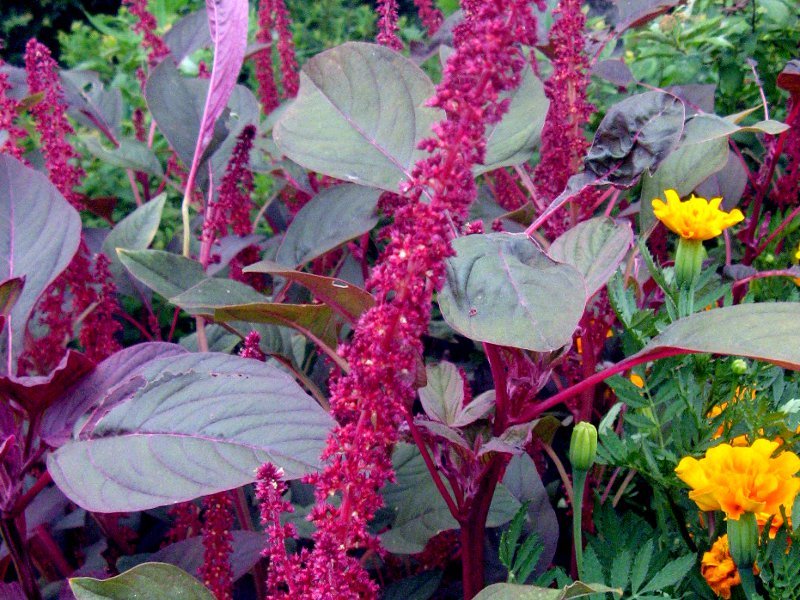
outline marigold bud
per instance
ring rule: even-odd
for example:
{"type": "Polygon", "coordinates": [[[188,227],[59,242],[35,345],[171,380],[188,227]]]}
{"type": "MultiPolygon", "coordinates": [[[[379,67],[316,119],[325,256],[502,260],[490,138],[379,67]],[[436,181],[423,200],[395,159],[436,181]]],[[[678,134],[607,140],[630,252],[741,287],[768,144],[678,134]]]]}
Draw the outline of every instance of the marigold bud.
{"type": "Polygon", "coordinates": [[[741,515],[738,520],[728,519],[727,524],[727,531],[730,550],[731,555],[736,565],[741,569],[751,569],[756,559],[759,536],[758,527],[755,515],[749,511],[741,515]]]}
{"type": "Polygon", "coordinates": [[[746,373],[748,366],[746,361],[740,358],[736,358],[731,364],[731,372],[736,375],[742,375],[746,373]]]}
{"type": "Polygon", "coordinates": [[[597,431],[594,425],[588,422],[580,422],[573,428],[569,452],[569,458],[574,470],[588,471],[594,463],[596,457],[597,441],[597,431]]]}
{"type": "Polygon", "coordinates": [[[678,242],[674,265],[676,283],[680,286],[691,284],[699,275],[702,269],[702,263],[706,254],[703,246],[702,241],[691,239],[680,238],[678,242]]]}

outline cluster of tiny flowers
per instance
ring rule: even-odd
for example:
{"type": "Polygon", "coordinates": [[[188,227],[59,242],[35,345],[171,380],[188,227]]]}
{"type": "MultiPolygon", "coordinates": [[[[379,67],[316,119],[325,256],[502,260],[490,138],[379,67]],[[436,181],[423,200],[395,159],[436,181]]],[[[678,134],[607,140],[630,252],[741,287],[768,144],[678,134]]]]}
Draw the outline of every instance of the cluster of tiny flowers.
{"type": "Polygon", "coordinates": [[[545,84],[545,93],[550,101],[550,105],[541,138],[541,159],[534,172],[538,193],[545,198],[552,200],[562,192],[570,176],[580,170],[588,145],[583,129],[594,109],[587,101],[586,93],[590,78],[584,38],[585,20],[580,0],[561,0],[554,12],[556,20],[552,27],[549,40],[554,53],[552,60],[552,74],[545,84]]]}
{"type": "Polygon", "coordinates": [[[294,97],[299,89],[298,67],[291,27],[291,19],[284,0],[260,0],[258,14],[258,31],[255,38],[258,42],[268,46],[256,55],[255,64],[260,99],[264,113],[268,114],[279,105],[278,87],[275,78],[272,50],[274,29],[277,39],[277,54],[279,58],[284,99],[294,97]]]}
{"type": "MultiPolygon", "coordinates": [[[[4,72],[0,71],[0,131],[4,131],[7,135],[7,139],[0,144],[0,153],[9,154],[21,160],[22,160],[24,152],[21,142],[26,136],[25,130],[15,124],[16,117],[19,103],[8,95],[11,86],[8,80],[8,75],[4,72]]],[[[0,58],[0,69],[5,63],[0,58]]]]}
{"type": "Polygon", "coordinates": [[[441,25],[443,21],[443,16],[441,12],[434,4],[431,0],[414,0],[415,5],[416,5],[419,17],[430,36],[434,35],[441,25]]]}
{"type": "Polygon", "coordinates": [[[128,10],[138,19],[134,27],[134,31],[143,36],[142,44],[148,53],[148,64],[152,67],[156,65],[169,55],[170,51],[168,47],[164,41],[156,32],[158,25],[154,15],[149,11],[147,0],[123,0],[123,4],[128,7],[128,10]]]}
{"type": "Polygon", "coordinates": [[[254,359],[263,362],[266,360],[266,356],[260,347],[260,343],[261,339],[260,334],[256,331],[250,331],[246,336],[242,347],[239,353],[239,357],[254,359]]]}
{"type": "MultiPolygon", "coordinates": [[[[771,199],[782,208],[796,205],[799,199],[800,189],[800,110],[793,105],[789,107],[789,112],[793,117],[792,121],[787,123],[791,128],[786,134],[784,147],[787,164],[784,172],[777,180],[771,194],[771,199]]],[[[800,94],[794,97],[793,103],[800,103],[800,94]]]]}
{"type": "Polygon", "coordinates": [[[173,518],[172,524],[165,536],[165,545],[185,540],[198,534],[202,529],[202,523],[200,519],[200,511],[198,506],[192,502],[182,502],[174,505],[168,509],[168,515],[173,518]]]}
{"type": "Polygon", "coordinates": [[[75,162],[79,156],[66,138],[75,132],[65,116],[66,109],[56,63],[52,58],[49,50],[35,39],[31,39],[26,46],[25,57],[25,66],[30,95],[42,94],[42,99],[30,108],[40,139],[41,151],[52,183],[76,209],[81,209],[83,205],[82,196],[74,190],[80,184],[85,173],[75,162]]]}
{"type": "Polygon", "coordinates": [[[403,45],[397,34],[398,30],[398,5],[397,0],[378,0],[377,5],[378,16],[379,15],[377,24],[378,32],[376,39],[378,43],[394,50],[402,50],[403,45]]]}
{"type": "Polygon", "coordinates": [[[517,43],[533,45],[537,23],[527,0],[495,0],[478,3],[454,33],[455,49],[431,105],[443,108],[447,119],[434,128],[435,137],[422,144],[433,154],[416,165],[403,196],[389,195],[382,202],[395,219],[387,232],[388,242],[367,284],[378,303],[359,320],[352,341],[340,350],[350,367],[349,374],[335,373],[331,381],[331,410],[339,425],[331,433],[323,457],[326,467],[308,480],[316,485],[316,504],[310,516],[316,527],[313,550],[293,559],[272,557],[280,565],[282,598],[320,597],[338,600],[376,597],[377,589],[350,550],[381,548],[366,527],[382,503],[380,488],[393,477],[391,451],[398,438],[398,429],[413,398],[422,349],[421,337],[429,324],[432,296],[444,279],[444,260],[452,255],[450,222],[463,223],[476,191],[470,168],[485,157],[485,124],[498,122],[508,104],[500,95],[518,85],[525,59],[517,43]],[[330,501],[337,495],[342,501],[336,506],[330,501]],[[430,197],[430,203],[422,200],[423,194],[430,197]]]}
{"type": "Polygon", "coordinates": [[[88,357],[96,362],[102,361],[122,348],[115,336],[122,330],[121,324],[113,318],[120,310],[117,301],[116,287],[109,268],[109,260],[104,254],[97,254],[90,281],[83,281],[74,292],[74,301],[82,311],[90,309],[82,322],[79,335],[79,341],[88,357]]]}
{"type": "Polygon", "coordinates": [[[230,562],[233,538],[231,531],[234,524],[232,509],[232,503],[228,492],[221,492],[203,498],[204,513],[202,533],[202,541],[204,549],[203,562],[199,570],[199,574],[204,584],[211,592],[217,600],[232,600],[233,594],[233,574],[230,562]]]}
{"type": "Polygon", "coordinates": [[[516,178],[509,173],[506,169],[497,169],[491,173],[490,180],[490,184],[492,188],[495,201],[506,211],[513,211],[525,205],[528,201],[526,195],[519,186],[516,178]]]}

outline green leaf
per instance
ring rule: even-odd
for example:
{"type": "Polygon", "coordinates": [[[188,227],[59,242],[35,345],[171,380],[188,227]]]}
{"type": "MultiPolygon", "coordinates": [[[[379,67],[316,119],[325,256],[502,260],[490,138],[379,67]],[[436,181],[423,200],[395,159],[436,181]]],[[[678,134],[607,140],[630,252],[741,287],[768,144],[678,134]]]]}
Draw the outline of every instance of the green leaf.
{"type": "Polygon", "coordinates": [[[195,285],[168,299],[171,303],[193,313],[212,314],[216,308],[249,303],[265,302],[267,297],[259,293],[249,286],[241,282],[229,279],[206,278],[195,285]]]}
{"type": "Polygon", "coordinates": [[[382,600],[427,600],[433,597],[441,582],[443,574],[441,571],[428,571],[391,583],[383,589],[382,600]]]}
{"type": "Polygon", "coordinates": [[[587,299],[593,295],[606,284],[626,255],[633,242],[633,233],[629,224],[604,217],[598,217],[580,223],[563,234],[553,242],[548,253],[554,260],[572,265],[583,274],[587,288],[587,299]]]}
{"type": "Polygon", "coordinates": [[[653,551],[653,540],[648,540],[642,548],[640,552],[635,559],[631,575],[631,592],[635,594],[641,587],[645,580],[651,562],[653,551]]]}
{"type": "Polygon", "coordinates": [[[666,588],[671,587],[679,583],[690,571],[697,561],[697,557],[693,554],[689,554],[674,560],[669,563],[660,570],[641,591],[642,593],[662,591],[666,588]]]}
{"type": "Polygon", "coordinates": [[[296,215],[287,230],[275,256],[276,262],[292,267],[304,264],[371,230],[377,224],[379,219],[376,208],[381,192],[377,189],[349,184],[344,184],[325,189],[311,199],[296,215]]]}
{"type": "Polygon", "coordinates": [[[582,314],[585,305],[586,289],[582,276],[574,267],[553,261],[538,249],[536,245],[522,234],[493,233],[485,235],[472,235],[455,239],[452,246],[458,255],[447,260],[446,283],[438,298],[443,317],[453,329],[473,340],[543,352],[555,350],[570,343],[572,334],[582,314]],[[557,297],[559,310],[554,310],[554,301],[557,297]]]}
{"type": "Polygon", "coordinates": [[[58,487],[77,505],[95,512],[132,512],[180,502],[244,485],[254,480],[257,468],[268,461],[283,469],[288,480],[318,469],[320,454],[334,421],[288,374],[266,363],[217,353],[189,353],[151,361],[130,379],[111,389],[85,423],[79,423],[70,440],[48,456],[47,467],[58,487]],[[129,392],[121,398],[120,389],[129,392]]]}
{"type": "Polygon", "coordinates": [[[772,302],[768,303],[743,304],[700,312],[675,321],[660,334],[651,340],[636,356],[640,356],[667,349],[673,349],[691,352],[719,354],[748,357],[772,363],[785,368],[800,370],[800,303],[786,302],[772,302]]]}
{"type": "Polygon", "coordinates": [[[685,131],[685,138],[675,150],[671,152],[652,175],[644,174],[640,199],[640,227],[643,232],[647,231],[656,223],[652,207],[652,199],[663,198],[665,189],[675,189],[680,196],[686,196],[710,176],[724,168],[728,158],[728,138],[709,131],[709,120],[695,118],[688,122],[685,131]]]}
{"type": "Polygon", "coordinates": [[[629,551],[626,549],[618,552],[612,564],[609,581],[610,585],[625,590],[628,584],[631,567],[631,556],[629,551]]]}
{"type": "MultiPolygon", "coordinates": [[[[416,446],[401,443],[396,446],[393,456],[393,463],[397,481],[386,486],[383,491],[385,506],[396,513],[391,529],[381,535],[382,545],[390,552],[400,554],[410,554],[421,552],[430,538],[443,531],[459,528],[458,522],[454,519],[435,486],[416,446]]],[[[521,505],[503,485],[498,485],[487,518],[487,527],[497,527],[511,520],[521,505]]]]}
{"type": "Polygon", "coordinates": [[[507,530],[502,533],[499,546],[499,560],[510,572],[513,566],[518,544],[527,515],[528,503],[523,503],[511,521],[507,530]]]}
{"type": "Polygon", "coordinates": [[[7,317],[18,300],[24,288],[25,282],[25,276],[20,277],[13,277],[1,282],[0,283],[0,317],[7,317]]]}
{"type": "Polygon", "coordinates": [[[316,55],[305,63],[301,72],[299,93],[275,125],[273,136],[279,148],[287,157],[308,169],[343,180],[397,192],[401,182],[408,179],[414,164],[426,154],[417,148],[420,141],[431,135],[431,125],[443,117],[443,112],[423,105],[434,94],[434,87],[428,76],[408,59],[386,47],[358,42],[349,42],[316,55]]]}
{"type": "Polygon", "coordinates": [[[202,265],[198,262],[180,255],[160,250],[127,250],[121,249],[116,252],[119,260],[133,277],[166,299],[171,298],[198,284],[206,278],[202,265]]]}
{"type": "Polygon", "coordinates": [[[214,596],[195,578],[177,567],[163,563],[144,563],[115,577],[103,580],[86,577],[77,577],[69,579],[70,587],[77,600],[138,600],[168,598],[172,600],[213,600],[214,596]]]}
{"type": "Polygon", "coordinates": [[[78,249],[81,232],[81,217],[44,175],[28,167],[9,155],[1,154],[0,159],[0,256],[0,281],[24,277],[25,284],[6,318],[5,326],[0,333],[0,374],[14,375],[17,358],[23,350],[27,322],[40,295],[67,266],[78,249]]]}
{"type": "Polygon", "coordinates": [[[265,260],[249,266],[243,269],[245,273],[264,273],[281,276],[296,282],[308,289],[317,299],[327,305],[353,324],[359,319],[361,315],[374,305],[374,299],[371,294],[361,288],[340,279],[322,276],[289,269],[271,261],[265,260]]]}
{"type": "Polygon", "coordinates": [[[486,153],[483,165],[478,165],[472,170],[476,176],[501,167],[521,164],[530,158],[535,148],[539,145],[541,133],[549,106],[549,101],[545,95],[543,83],[535,74],[531,66],[526,64],[522,76],[521,84],[512,92],[509,108],[498,124],[486,126],[486,153]]]}
{"type": "Polygon", "coordinates": [[[455,365],[447,361],[443,361],[438,364],[426,366],[427,384],[418,390],[421,403],[424,411],[429,417],[447,425],[453,424],[463,404],[464,396],[464,383],[455,365]]]}
{"type": "MultiPolygon", "coordinates": [[[[795,498],[792,509],[792,514],[796,515],[800,515],[800,493],[795,498]]],[[[793,524],[793,530],[796,534],[800,528],[800,519],[798,519],[796,523],[793,524]]]]}
{"type": "Polygon", "coordinates": [[[119,257],[116,250],[120,248],[127,250],[144,250],[151,244],[157,232],[161,220],[167,195],[163,193],[139,207],[115,225],[103,242],[102,251],[110,260],[110,269],[118,288],[121,293],[132,295],[136,292],[128,279],[128,274],[119,257]]]}
{"type": "Polygon", "coordinates": [[[613,593],[622,596],[622,590],[612,588],[599,584],[587,584],[580,582],[576,582],[560,590],[531,586],[502,583],[494,584],[487,587],[474,597],[474,600],[564,600],[582,597],[597,593],[613,593]]]}
{"type": "Polygon", "coordinates": [[[139,172],[143,172],[158,177],[163,177],[163,171],[160,163],[152,150],[145,144],[134,139],[123,138],[118,140],[119,146],[110,148],[103,147],[97,135],[86,135],[80,138],[85,147],[93,156],[110,165],[139,172]]]}

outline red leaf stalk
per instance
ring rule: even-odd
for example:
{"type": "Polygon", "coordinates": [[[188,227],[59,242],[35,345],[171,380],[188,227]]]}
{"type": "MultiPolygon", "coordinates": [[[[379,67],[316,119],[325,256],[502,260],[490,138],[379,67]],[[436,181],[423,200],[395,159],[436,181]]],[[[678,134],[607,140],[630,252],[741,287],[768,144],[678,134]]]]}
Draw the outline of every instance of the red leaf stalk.
{"type": "Polygon", "coordinates": [[[79,155],[67,140],[68,135],[74,134],[74,130],[66,118],[66,108],[63,91],[59,80],[57,63],[52,58],[49,49],[32,38],[26,46],[25,61],[29,91],[31,95],[42,94],[42,100],[30,108],[40,139],[41,149],[51,181],[67,200],[77,209],[83,208],[83,201],[80,194],[75,191],[85,174],[82,168],[76,164],[79,155]]]}
{"type": "Polygon", "coordinates": [[[398,5],[397,0],[378,0],[377,4],[378,18],[378,33],[376,40],[378,43],[394,50],[399,51],[403,49],[403,45],[397,34],[398,30],[398,5]]]}
{"type": "MultiPolygon", "coordinates": [[[[580,0],[561,0],[554,12],[557,18],[550,32],[550,43],[553,49],[552,74],[545,84],[545,92],[551,103],[542,133],[541,159],[534,172],[539,194],[550,200],[558,196],[565,187],[569,177],[579,171],[588,146],[583,129],[595,108],[587,101],[587,88],[590,82],[589,65],[585,50],[584,30],[585,20],[580,0]]],[[[582,203],[580,198],[574,204],[582,203]]]]}
{"type": "Polygon", "coordinates": [[[434,4],[432,0],[414,0],[420,19],[425,27],[429,36],[434,35],[441,25],[443,21],[443,16],[441,12],[434,4]]]}
{"type": "Polygon", "coordinates": [[[230,562],[233,538],[231,532],[234,523],[231,500],[228,492],[222,492],[203,498],[204,514],[204,520],[202,532],[202,541],[204,549],[203,562],[199,570],[199,574],[204,584],[211,592],[217,600],[232,600],[233,594],[233,574],[230,562]]]}
{"type": "Polygon", "coordinates": [[[134,31],[143,36],[142,44],[148,53],[148,64],[151,68],[155,66],[165,58],[170,52],[169,48],[164,41],[156,32],[158,25],[154,15],[148,10],[147,0],[123,0],[123,4],[128,7],[128,10],[138,19],[134,27],[134,31]]]}
{"type": "Polygon", "coordinates": [[[351,367],[349,375],[335,374],[331,381],[331,409],[339,424],[330,435],[324,455],[325,470],[308,478],[316,487],[316,502],[311,517],[317,528],[313,550],[287,557],[283,548],[271,548],[274,569],[279,569],[280,577],[270,576],[278,598],[316,598],[323,589],[324,597],[338,600],[377,597],[377,587],[350,552],[359,549],[380,550],[378,541],[367,531],[367,525],[382,504],[381,487],[394,476],[390,456],[408,405],[414,399],[416,370],[430,316],[432,295],[443,283],[445,259],[451,255],[451,223],[462,224],[477,191],[470,168],[485,156],[485,124],[497,122],[508,107],[501,94],[518,86],[525,59],[518,44],[533,45],[537,25],[528,0],[492,0],[479,3],[454,33],[456,50],[446,66],[442,82],[430,104],[444,109],[446,119],[434,127],[435,136],[421,145],[432,154],[416,165],[402,196],[388,195],[383,203],[395,219],[386,234],[389,241],[367,283],[378,303],[359,320],[352,341],[340,351],[351,367]],[[336,506],[330,500],[336,495],[342,499],[336,506]]]}

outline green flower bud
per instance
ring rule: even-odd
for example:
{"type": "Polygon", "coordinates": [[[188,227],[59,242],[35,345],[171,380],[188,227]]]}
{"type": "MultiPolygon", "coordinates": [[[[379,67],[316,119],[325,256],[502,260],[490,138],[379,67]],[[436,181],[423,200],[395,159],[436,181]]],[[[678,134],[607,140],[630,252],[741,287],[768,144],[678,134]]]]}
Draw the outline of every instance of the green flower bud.
{"type": "Polygon", "coordinates": [[[596,457],[597,441],[597,431],[594,425],[588,422],[579,422],[574,428],[572,432],[569,453],[569,458],[574,470],[584,471],[588,471],[594,463],[596,457]]]}
{"type": "Polygon", "coordinates": [[[731,364],[731,372],[736,375],[742,375],[746,373],[748,368],[747,362],[740,358],[736,358],[731,364]]]}
{"type": "Polygon", "coordinates": [[[701,272],[703,259],[705,258],[706,254],[702,241],[690,239],[680,238],[678,241],[674,268],[676,281],[679,287],[693,283],[701,272]]]}
{"type": "Polygon", "coordinates": [[[754,513],[747,512],[742,514],[738,520],[728,519],[727,524],[728,539],[731,556],[739,569],[752,569],[754,563],[756,559],[759,537],[758,527],[754,513]]]}

